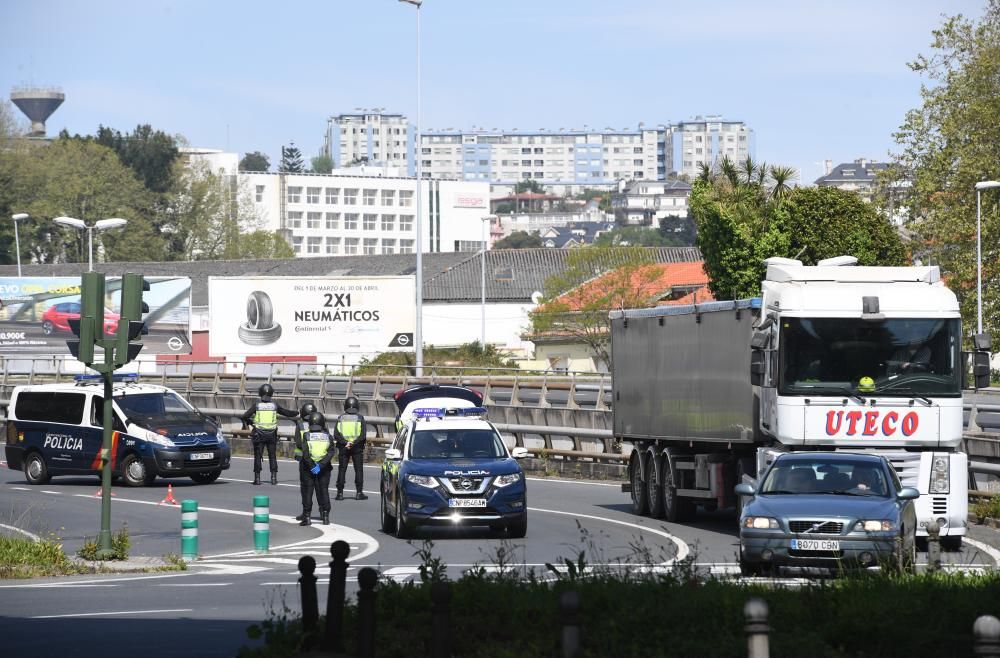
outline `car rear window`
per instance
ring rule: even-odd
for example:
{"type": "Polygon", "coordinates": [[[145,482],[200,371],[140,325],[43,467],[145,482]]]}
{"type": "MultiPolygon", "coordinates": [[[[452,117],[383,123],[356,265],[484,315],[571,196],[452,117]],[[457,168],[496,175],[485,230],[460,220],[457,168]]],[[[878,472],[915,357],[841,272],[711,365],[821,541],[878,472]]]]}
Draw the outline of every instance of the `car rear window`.
{"type": "Polygon", "coordinates": [[[86,396],[81,393],[47,392],[23,392],[18,395],[15,407],[15,416],[21,420],[27,420],[71,424],[79,424],[82,419],[86,396]]]}

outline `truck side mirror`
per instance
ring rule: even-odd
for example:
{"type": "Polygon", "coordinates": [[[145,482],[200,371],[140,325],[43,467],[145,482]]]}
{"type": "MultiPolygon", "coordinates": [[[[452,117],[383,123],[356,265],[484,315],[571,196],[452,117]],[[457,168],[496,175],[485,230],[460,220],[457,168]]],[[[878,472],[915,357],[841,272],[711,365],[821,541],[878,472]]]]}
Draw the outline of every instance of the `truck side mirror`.
{"type": "Polygon", "coordinates": [[[751,353],[750,372],[750,377],[751,385],[756,386],[762,386],[766,369],[766,354],[763,350],[757,349],[753,349],[751,353]]]}
{"type": "Polygon", "coordinates": [[[985,332],[973,335],[974,348],[978,351],[991,352],[991,335],[985,332]]]}
{"type": "Polygon", "coordinates": [[[764,349],[768,347],[770,335],[767,331],[755,331],[752,336],[751,341],[751,347],[754,349],[764,349]]]}
{"type": "Polygon", "coordinates": [[[972,355],[972,371],[975,389],[989,388],[990,384],[990,354],[987,352],[974,352],[972,355]]]}

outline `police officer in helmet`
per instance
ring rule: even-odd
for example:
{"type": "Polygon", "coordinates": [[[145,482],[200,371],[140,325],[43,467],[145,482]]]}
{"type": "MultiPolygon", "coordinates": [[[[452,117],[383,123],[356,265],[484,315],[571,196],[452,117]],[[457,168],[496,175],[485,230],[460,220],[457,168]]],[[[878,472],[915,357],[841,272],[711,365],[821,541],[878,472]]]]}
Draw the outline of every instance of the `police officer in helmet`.
{"type": "MultiPolygon", "coordinates": [[[[299,415],[299,419],[296,423],[296,433],[294,439],[294,451],[293,456],[295,461],[301,462],[304,448],[306,444],[306,435],[308,434],[310,425],[309,421],[311,414],[317,411],[315,404],[310,401],[306,401],[300,406],[299,415]]],[[[296,517],[296,520],[301,521],[304,517],[300,515],[296,517]]],[[[300,485],[302,481],[302,475],[300,471],[300,485]]]]}
{"type": "Polygon", "coordinates": [[[248,422],[252,426],[251,437],[254,453],[254,485],[260,485],[260,473],[262,469],[262,462],[263,452],[266,446],[268,454],[272,485],[277,485],[277,469],[276,450],[278,438],[278,415],[295,419],[298,415],[296,411],[287,409],[272,400],[274,390],[270,384],[262,384],[259,389],[260,400],[254,403],[242,417],[245,426],[248,422]]]}
{"type": "Polygon", "coordinates": [[[299,468],[301,497],[303,509],[299,525],[306,526],[311,524],[310,515],[312,507],[313,490],[315,490],[317,501],[319,506],[322,524],[328,525],[330,509],[329,484],[332,471],[331,463],[335,452],[335,444],[326,429],[324,416],[315,410],[308,417],[308,431],[303,434],[303,450],[299,468]]]}
{"type": "Polygon", "coordinates": [[[344,413],[339,416],[334,427],[334,437],[337,445],[340,450],[336,500],[343,500],[343,493],[348,463],[353,461],[355,476],[356,494],[355,499],[360,500],[368,499],[363,490],[363,459],[367,430],[365,419],[360,412],[360,406],[356,397],[350,396],[344,401],[344,413]]]}

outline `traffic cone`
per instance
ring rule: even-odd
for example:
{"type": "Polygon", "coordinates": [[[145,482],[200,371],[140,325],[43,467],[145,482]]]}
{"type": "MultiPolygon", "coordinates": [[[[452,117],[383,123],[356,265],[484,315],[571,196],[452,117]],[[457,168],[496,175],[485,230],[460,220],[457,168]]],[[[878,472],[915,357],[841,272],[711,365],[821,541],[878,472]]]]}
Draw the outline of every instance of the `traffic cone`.
{"type": "Polygon", "coordinates": [[[168,484],[168,491],[166,496],[158,505],[166,504],[175,505],[180,504],[175,500],[172,489],[172,484],[168,484]]]}
{"type": "MultiPolygon", "coordinates": [[[[98,498],[102,497],[102,488],[98,488],[94,495],[94,497],[98,497],[98,498]]],[[[112,490],[110,494],[112,497],[116,497],[118,495],[113,491],[112,490]]]]}

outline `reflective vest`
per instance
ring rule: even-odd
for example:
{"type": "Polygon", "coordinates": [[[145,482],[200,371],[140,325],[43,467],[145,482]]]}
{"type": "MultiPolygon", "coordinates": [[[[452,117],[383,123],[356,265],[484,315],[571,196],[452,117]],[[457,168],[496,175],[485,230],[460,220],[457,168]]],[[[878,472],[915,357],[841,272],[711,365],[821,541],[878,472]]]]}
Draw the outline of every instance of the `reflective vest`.
{"type": "Polygon", "coordinates": [[[326,432],[320,431],[312,431],[303,434],[306,438],[306,446],[309,452],[309,455],[313,462],[317,463],[327,456],[330,449],[330,436],[326,432]]]}
{"type": "Polygon", "coordinates": [[[361,417],[354,414],[344,414],[338,418],[336,429],[340,436],[350,445],[356,440],[361,437],[362,427],[361,417]]]}
{"type": "Polygon", "coordinates": [[[303,446],[306,442],[306,438],[309,432],[308,427],[308,423],[299,422],[297,429],[297,434],[294,449],[293,456],[296,461],[300,461],[303,453],[303,446]]]}
{"type": "Polygon", "coordinates": [[[257,402],[256,409],[252,421],[253,425],[260,430],[268,431],[277,429],[278,423],[277,404],[273,402],[257,402]]]}

